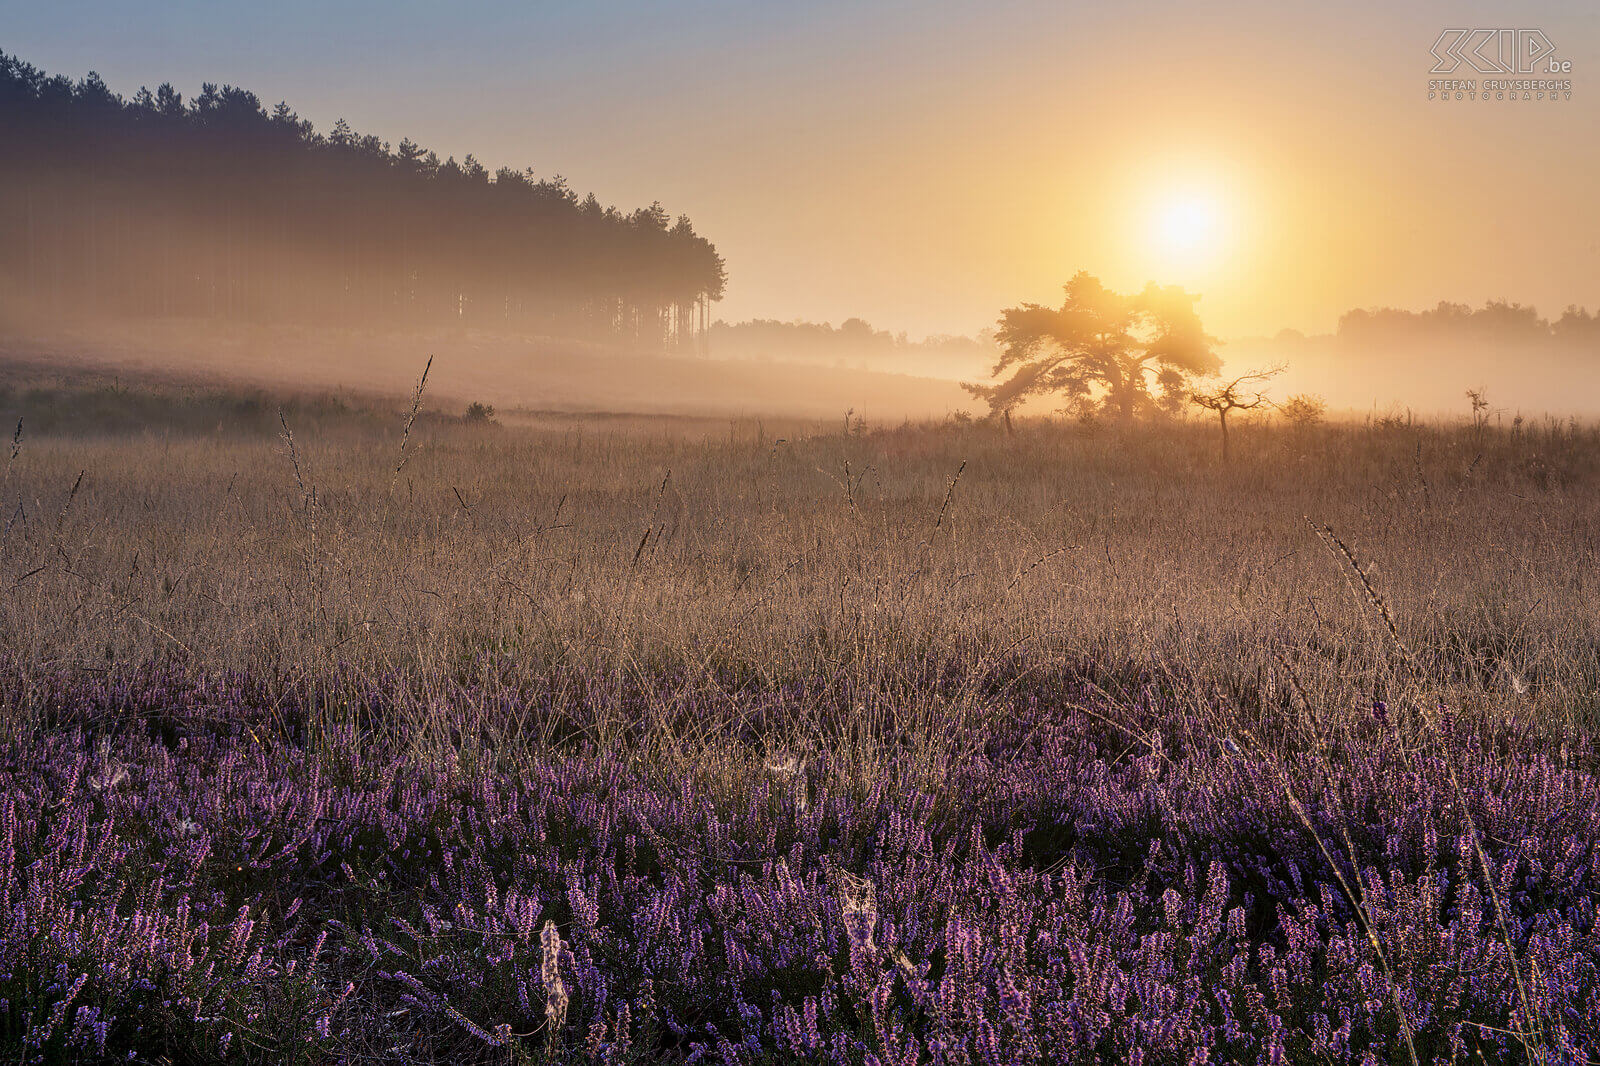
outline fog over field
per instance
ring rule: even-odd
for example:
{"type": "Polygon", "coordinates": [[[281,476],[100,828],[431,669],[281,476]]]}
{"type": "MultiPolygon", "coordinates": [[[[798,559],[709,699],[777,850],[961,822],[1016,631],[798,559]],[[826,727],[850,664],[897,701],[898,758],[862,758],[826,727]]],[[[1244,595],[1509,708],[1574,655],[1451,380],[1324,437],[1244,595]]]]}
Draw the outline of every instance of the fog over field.
{"type": "MultiPolygon", "coordinates": [[[[20,375],[34,377],[51,368],[107,378],[296,391],[318,389],[395,398],[406,395],[431,356],[434,394],[449,403],[492,402],[504,410],[832,419],[848,411],[878,422],[986,414],[985,407],[961,385],[986,382],[999,350],[991,334],[909,341],[862,324],[863,342],[823,323],[714,325],[705,351],[668,353],[632,351],[591,341],[468,330],[356,330],[220,321],[155,320],[53,325],[19,314],[0,326],[0,360],[20,375]]],[[[1283,366],[1269,393],[1278,402],[1300,393],[1319,395],[1338,418],[1469,417],[1468,389],[1486,395],[1498,417],[1600,417],[1600,389],[1587,387],[1600,371],[1600,327],[1577,308],[1551,323],[1530,308],[1516,309],[1509,329],[1472,322],[1486,310],[1449,305],[1426,312],[1351,313],[1334,334],[1307,336],[1288,329],[1271,338],[1248,337],[1217,345],[1225,369],[1283,366]]],[[[1036,417],[1070,414],[1059,401],[1041,397],[1020,406],[1036,417]]]]}
{"type": "Polygon", "coordinates": [[[510,336],[480,332],[307,330],[290,327],[161,322],[39,332],[21,331],[0,338],[0,358],[35,377],[51,368],[103,378],[257,388],[279,393],[320,390],[397,399],[407,395],[432,357],[431,390],[441,403],[463,407],[471,402],[488,402],[505,412],[528,411],[841,418],[848,409],[876,420],[937,417],[971,406],[971,399],[955,381],[892,370],[702,355],[625,352],[583,340],[510,336]]]}

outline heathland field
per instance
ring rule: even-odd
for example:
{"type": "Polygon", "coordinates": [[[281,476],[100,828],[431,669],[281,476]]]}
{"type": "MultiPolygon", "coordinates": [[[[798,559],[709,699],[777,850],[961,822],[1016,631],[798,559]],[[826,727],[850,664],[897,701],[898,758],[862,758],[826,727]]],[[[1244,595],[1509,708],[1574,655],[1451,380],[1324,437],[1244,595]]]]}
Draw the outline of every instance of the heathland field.
{"type": "Polygon", "coordinates": [[[6,1060],[658,1062],[1581,1062],[1600,1041],[1600,744],[1600,431],[1564,423],[1241,426],[1226,466],[1209,422],[1120,430],[1075,422],[871,425],[558,418],[486,424],[404,407],[247,396],[61,387],[0,395],[0,412],[24,421],[0,482],[0,1046],[6,1060]]]}

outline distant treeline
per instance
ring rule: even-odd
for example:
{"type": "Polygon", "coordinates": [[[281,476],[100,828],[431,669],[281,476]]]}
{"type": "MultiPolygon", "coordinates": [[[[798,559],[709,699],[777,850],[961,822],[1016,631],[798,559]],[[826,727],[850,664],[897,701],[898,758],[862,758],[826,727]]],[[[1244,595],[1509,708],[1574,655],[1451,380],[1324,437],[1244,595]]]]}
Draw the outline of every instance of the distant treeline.
{"type": "Polygon", "coordinates": [[[447,324],[614,341],[647,348],[690,347],[704,340],[711,303],[724,294],[724,261],[683,215],[674,220],[659,204],[626,213],[575,193],[563,180],[505,168],[491,174],[469,154],[460,164],[403,139],[397,149],[340,121],[324,136],[282,102],[269,111],[246,89],[208,84],[189,102],[168,84],[123,100],[94,73],[74,83],[0,52],[0,315],[32,311],[51,320],[112,317],[210,317],[370,326],[447,324]]]}
{"type": "Polygon", "coordinates": [[[1289,368],[1274,391],[1280,398],[1302,390],[1322,395],[1335,409],[1381,411],[1398,404],[1428,413],[1461,412],[1467,388],[1490,396],[1497,410],[1593,415],[1600,412],[1600,396],[1588,383],[1600,369],[1600,316],[1574,305],[1550,320],[1533,307],[1497,299],[1478,307],[1446,301],[1422,312],[1387,308],[1352,310],[1341,316],[1335,333],[1307,336],[1288,329],[1271,338],[1243,338],[1225,345],[1220,352],[1230,367],[1248,368],[1283,363],[1289,368]]]}
{"type": "Polygon", "coordinates": [[[1477,310],[1465,304],[1441,301],[1435,308],[1419,312],[1390,308],[1349,310],[1340,318],[1336,332],[1342,340],[1386,342],[1453,339],[1501,343],[1553,341],[1592,345],[1600,341],[1600,316],[1578,306],[1569,306],[1561,317],[1552,321],[1540,316],[1536,308],[1508,301],[1490,301],[1477,310]]]}
{"type": "Polygon", "coordinates": [[[849,318],[837,327],[827,323],[758,319],[735,323],[715,321],[710,333],[712,353],[721,358],[741,358],[845,366],[934,376],[967,377],[989,368],[999,352],[991,336],[936,335],[917,342],[903,334],[876,329],[860,318],[849,318]]]}

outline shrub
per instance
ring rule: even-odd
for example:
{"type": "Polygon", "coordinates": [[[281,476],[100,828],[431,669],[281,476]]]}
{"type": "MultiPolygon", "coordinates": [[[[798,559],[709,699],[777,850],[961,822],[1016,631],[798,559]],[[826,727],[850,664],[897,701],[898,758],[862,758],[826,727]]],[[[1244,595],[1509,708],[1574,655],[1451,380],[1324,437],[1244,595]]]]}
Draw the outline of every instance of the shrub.
{"type": "Polygon", "coordinates": [[[1326,410],[1326,401],[1321,397],[1313,394],[1301,393],[1293,396],[1280,407],[1280,411],[1287,422],[1296,430],[1306,430],[1322,423],[1326,410]]]}

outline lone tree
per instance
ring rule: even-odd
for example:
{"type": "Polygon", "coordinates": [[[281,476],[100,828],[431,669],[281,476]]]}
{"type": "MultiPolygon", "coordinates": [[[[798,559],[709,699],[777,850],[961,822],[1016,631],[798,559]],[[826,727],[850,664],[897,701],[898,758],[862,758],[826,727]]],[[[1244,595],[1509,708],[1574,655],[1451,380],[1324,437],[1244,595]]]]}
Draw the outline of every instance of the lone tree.
{"type": "Polygon", "coordinates": [[[1230,451],[1228,431],[1228,415],[1236,410],[1251,410],[1270,403],[1265,394],[1256,387],[1282,372],[1282,365],[1268,369],[1250,372],[1209,391],[1191,393],[1190,399],[1195,405],[1214,412],[1218,415],[1222,441],[1222,458],[1224,463],[1230,462],[1230,451]]]}
{"type": "Polygon", "coordinates": [[[1205,333],[1194,307],[1197,297],[1179,287],[1148,284],[1139,294],[1117,294],[1087,272],[1079,272],[1065,285],[1065,300],[1058,309],[1030,303],[1004,310],[995,336],[1005,350],[993,370],[994,384],[965,384],[965,389],[988,403],[992,414],[1003,415],[1028,396],[1057,394],[1080,403],[1099,402],[1126,426],[1138,411],[1155,405],[1150,379],[1160,386],[1160,400],[1168,407],[1180,405],[1190,377],[1214,374],[1221,364],[1211,347],[1216,341],[1205,333]]]}

